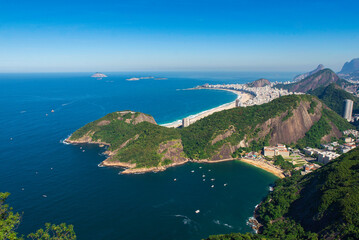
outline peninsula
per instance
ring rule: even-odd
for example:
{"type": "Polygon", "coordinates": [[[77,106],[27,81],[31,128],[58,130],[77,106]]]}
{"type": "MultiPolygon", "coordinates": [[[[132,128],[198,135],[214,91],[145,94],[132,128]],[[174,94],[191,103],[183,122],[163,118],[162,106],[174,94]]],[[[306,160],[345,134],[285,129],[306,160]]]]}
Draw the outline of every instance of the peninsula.
{"type": "MultiPolygon", "coordinates": [[[[90,143],[109,146],[106,152],[108,157],[101,165],[106,166],[123,167],[127,169],[121,173],[139,173],[151,171],[162,171],[169,167],[185,163],[189,161],[206,162],[210,163],[241,158],[243,152],[260,151],[266,146],[273,146],[277,144],[283,144],[303,146],[315,146],[319,143],[328,141],[333,138],[338,138],[342,136],[341,131],[351,128],[349,123],[327,107],[318,98],[308,95],[294,95],[282,96],[264,104],[233,108],[214,113],[195,122],[188,127],[177,129],[157,125],[152,116],[142,113],[127,111],[123,111],[111,113],[98,120],[87,124],[72,134],[65,142],[75,144],[90,143]]],[[[270,163],[258,161],[254,164],[247,161],[268,171],[270,163]]],[[[280,172],[276,175],[281,176],[280,172]]]]}

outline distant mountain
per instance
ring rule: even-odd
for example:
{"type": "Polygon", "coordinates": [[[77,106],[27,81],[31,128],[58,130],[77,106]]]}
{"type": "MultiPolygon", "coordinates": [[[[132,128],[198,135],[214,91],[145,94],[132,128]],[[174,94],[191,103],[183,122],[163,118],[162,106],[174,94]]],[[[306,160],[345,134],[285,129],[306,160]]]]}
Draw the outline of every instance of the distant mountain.
{"type": "Polygon", "coordinates": [[[350,74],[355,72],[359,72],[359,58],[354,58],[356,59],[353,59],[349,62],[347,62],[343,65],[342,70],[338,73],[343,74],[350,74]]]}
{"type": "Polygon", "coordinates": [[[326,87],[320,87],[312,91],[309,91],[308,93],[316,96],[326,104],[327,106],[340,115],[343,116],[344,104],[344,100],[346,99],[350,99],[354,102],[353,111],[355,113],[359,113],[359,98],[356,97],[352,94],[344,90],[339,86],[335,84],[331,84],[326,87]]]}
{"type": "Polygon", "coordinates": [[[315,70],[302,74],[295,76],[293,79],[294,82],[297,82],[302,80],[309,76],[310,76],[321,70],[325,69],[324,65],[320,64],[319,64],[315,70]]]}
{"type": "Polygon", "coordinates": [[[325,87],[329,85],[330,84],[334,83],[338,85],[342,88],[347,88],[352,84],[346,81],[347,80],[340,79],[336,73],[329,69],[324,69],[319,71],[314,74],[309,76],[302,80],[301,81],[290,84],[278,84],[277,87],[280,88],[286,89],[293,92],[303,92],[305,93],[311,90],[313,90],[319,87],[325,87]]]}
{"type": "Polygon", "coordinates": [[[269,80],[262,78],[260,79],[259,79],[247,84],[248,87],[263,87],[271,84],[269,80]]]}

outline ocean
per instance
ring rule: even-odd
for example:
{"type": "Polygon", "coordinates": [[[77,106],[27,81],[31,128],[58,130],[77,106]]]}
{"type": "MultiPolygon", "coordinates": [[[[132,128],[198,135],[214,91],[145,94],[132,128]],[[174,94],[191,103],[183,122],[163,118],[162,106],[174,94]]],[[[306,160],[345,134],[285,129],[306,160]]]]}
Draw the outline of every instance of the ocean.
{"type": "Polygon", "coordinates": [[[275,181],[276,177],[262,170],[238,161],[209,164],[190,163],[169,169],[163,172],[134,175],[118,175],[121,169],[111,168],[101,168],[97,165],[106,158],[103,154],[104,149],[91,145],[76,146],[63,144],[62,141],[78,128],[111,112],[121,110],[132,110],[151,114],[159,124],[165,124],[235,100],[236,95],[226,91],[202,90],[189,91],[185,89],[206,83],[245,83],[265,76],[272,81],[282,81],[291,79],[296,73],[246,73],[242,72],[210,73],[193,72],[181,73],[172,72],[148,73],[128,73],[104,73],[109,76],[100,80],[90,77],[91,73],[0,74],[0,192],[11,192],[8,202],[14,210],[22,214],[22,222],[17,231],[25,235],[43,226],[47,222],[58,224],[64,222],[74,225],[78,239],[120,239],[124,240],[143,239],[201,239],[213,234],[252,231],[246,222],[253,212],[254,208],[268,192],[268,186],[275,181]],[[142,79],[138,81],[126,81],[127,78],[149,76],[167,78],[166,80],[142,79]],[[201,180],[205,174],[206,181],[201,180]]]}

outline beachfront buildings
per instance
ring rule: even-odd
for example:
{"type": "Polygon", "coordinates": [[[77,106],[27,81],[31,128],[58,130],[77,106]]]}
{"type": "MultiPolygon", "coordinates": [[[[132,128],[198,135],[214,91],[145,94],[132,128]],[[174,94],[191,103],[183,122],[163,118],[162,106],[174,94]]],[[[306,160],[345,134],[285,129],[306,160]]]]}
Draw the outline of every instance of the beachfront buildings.
{"type": "Polygon", "coordinates": [[[259,105],[270,102],[271,101],[282,96],[294,94],[303,94],[301,93],[297,93],[289,92],[286,90],[274,88],[268,85],[264,87],[250,87],[246,84],[218,84],[214,85],[207,84],[200,86],[201,88],[224,89],[239,91],[250,94],[251,96],[246,102],[238,101],[238,106],[236,100],[236,107],[243,107],[255,105],[259,105]]]}
{"type": "Polygon", "coordinates": [[[285,145],[281,144],[277,144],[277,146],[273,147],[264,147],[263,152],[264,152],[264,156],[272,158],[272,157],[281,155],[282,157],[287,158],[289,157],[289,152],[285,145]]]}

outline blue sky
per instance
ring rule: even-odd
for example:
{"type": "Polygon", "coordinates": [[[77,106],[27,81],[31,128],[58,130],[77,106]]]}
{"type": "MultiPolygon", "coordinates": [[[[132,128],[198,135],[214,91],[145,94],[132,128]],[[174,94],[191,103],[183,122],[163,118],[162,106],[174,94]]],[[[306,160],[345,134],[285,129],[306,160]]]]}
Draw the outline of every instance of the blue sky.
{"type": "Polygon", "coordinates": [[[275,0],[270,1],[230,0],[146,0],[110,0],[94,1],[74,0],[50,1],[0,0],[0,72],[39,72],[122,71],[143,70],[147,71],[172,70],[267,71],[303,71],[310,70],[321,63],[337,72],[346,61],[359,56],[359,1],[289,1],[275,0]]]}

